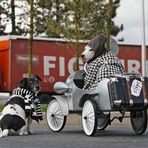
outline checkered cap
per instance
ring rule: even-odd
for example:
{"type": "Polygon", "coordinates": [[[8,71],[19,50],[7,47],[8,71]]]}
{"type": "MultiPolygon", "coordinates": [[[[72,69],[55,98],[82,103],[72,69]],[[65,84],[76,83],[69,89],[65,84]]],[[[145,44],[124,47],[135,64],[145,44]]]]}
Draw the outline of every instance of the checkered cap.
{"type": "Polygon", "coordinates": [[[95,56],[93,57],[97,57],[104,53],[107,49],[106,49],[105,45],[107,40],[106,36],[102,35],[97,35],[97,36],[93,38],[88,42],[87,46],[88,46],[94,50],[95,52],[95,56]]]}

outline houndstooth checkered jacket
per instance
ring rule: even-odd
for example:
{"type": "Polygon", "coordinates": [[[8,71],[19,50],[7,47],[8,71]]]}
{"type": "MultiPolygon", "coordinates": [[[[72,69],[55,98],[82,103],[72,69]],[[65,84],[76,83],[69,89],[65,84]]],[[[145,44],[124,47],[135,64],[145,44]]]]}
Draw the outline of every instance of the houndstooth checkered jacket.
{"type": "Polygon", "coordinates": [[[121,63],[118,58],[114,55],[114,53],[110,52],[110,51],[98,57],[87,65],[87,73],[84,80],[84,89],[93,90],[96,88],[98,81],[99,83],[102,79],[115,74],[122,74],[124,73],[124,69],[121,63]]]}

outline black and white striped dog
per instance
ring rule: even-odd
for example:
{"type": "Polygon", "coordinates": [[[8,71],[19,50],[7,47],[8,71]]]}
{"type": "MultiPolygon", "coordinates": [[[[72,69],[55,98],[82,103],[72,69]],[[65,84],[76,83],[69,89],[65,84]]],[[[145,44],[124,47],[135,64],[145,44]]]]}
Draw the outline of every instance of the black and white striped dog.
{"type": "Polygon", "coordinates": [[[3,137],[8,136],[11,131],[20,135],[24,135],[29,134],[31,133],[30,128],[31,123],[31,119],[33,119],[37,121],[40,120],[42,120],[42,114],[41,107],[38,97],[37,99],[37,94],[40,90],[40,81],[41,81],[40,77],[36,76],[35,76],[28,78],[24,78],[24,79],[20,81],[19,86],[13,90],[12,95],[8,100],[5,105],[4,109],[2,111],[0,118],[0,137],[3,137]],[[38,105],[35,107],[37,108],[35,111],[34,105],[38,105]]]}

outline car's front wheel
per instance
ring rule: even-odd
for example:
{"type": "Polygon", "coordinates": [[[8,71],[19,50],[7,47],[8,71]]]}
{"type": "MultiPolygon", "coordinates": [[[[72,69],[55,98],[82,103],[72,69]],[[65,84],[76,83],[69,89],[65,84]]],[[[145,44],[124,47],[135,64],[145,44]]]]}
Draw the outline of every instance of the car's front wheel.
{"type": "Polygon", "coordinates": [[[63,115],[61,109],[59,102],[54,98],[55,99],[52,99],[49,103],[47,107],[46,113],[46,117],[47,123],[49,127],[52,131],[57,132],[61,131],[64,127],[66,123],[66,116],[63,115]]]}
{"type": "Polygon", "coordinates": [[[82,113],[82,123],[84,131],[87,136],[94,136],[96,132],[97,128],[98,121],[97,116],[97,106],[95,102],[96,101],[91,100],[87,100],[84,104],[83,106],[82,113]]]}

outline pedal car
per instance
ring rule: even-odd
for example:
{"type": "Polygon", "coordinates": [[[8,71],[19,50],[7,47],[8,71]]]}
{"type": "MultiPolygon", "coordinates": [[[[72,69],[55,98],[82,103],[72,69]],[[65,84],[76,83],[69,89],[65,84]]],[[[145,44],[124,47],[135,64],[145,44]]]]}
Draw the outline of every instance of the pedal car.
{"type": "Polygon", "coordinates": [[[99,82],[95,90],[93,91],[84,90],[83,87],[85,71],[81,70],[76,72],[68,77],[66,83],[62,82],[55,82],[54,88],[57,93],[61,93],[61,95],[54,95],[50,101],[47,107],[46,115],[47,123],[50,129],[55,132],[59,132],[64,128],[66,121],[67,116],[71,113],[79,113],[82,117],[82,123],[84,131],[86,135],[91,136],[95,135],[96,131],[102,130],[106,128],[115,119],[119,119],[120,123],[125,116],[125,112],[130,112],[130,119],[133,130],[138,135],[142,134],[146,131],[147,127],[147,121],[148,93],[148,77],[141,77],[138,75],[132,75],[132,74],[121,76],[119,75],[106,78],[99,82]],[[110,113],[115,111],[120,112],[122,116],[115,117],[117,116],[111,118],[110,113]]]}

